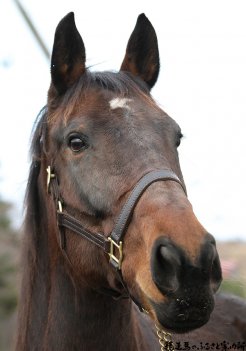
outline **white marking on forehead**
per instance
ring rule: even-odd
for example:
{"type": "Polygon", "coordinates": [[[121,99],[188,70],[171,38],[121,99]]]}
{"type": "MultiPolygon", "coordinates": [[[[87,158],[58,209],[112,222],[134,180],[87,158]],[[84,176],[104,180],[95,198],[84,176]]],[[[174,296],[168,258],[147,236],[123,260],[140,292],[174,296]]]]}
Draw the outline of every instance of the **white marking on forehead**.
{"type": "Polygon", "coordinates": [[[109,102],[111,109],[124,108],[130,110],[130,108],[128,104],[128,103],[133,100],[126,98],[115,98],[110,101],[109,102]]]}

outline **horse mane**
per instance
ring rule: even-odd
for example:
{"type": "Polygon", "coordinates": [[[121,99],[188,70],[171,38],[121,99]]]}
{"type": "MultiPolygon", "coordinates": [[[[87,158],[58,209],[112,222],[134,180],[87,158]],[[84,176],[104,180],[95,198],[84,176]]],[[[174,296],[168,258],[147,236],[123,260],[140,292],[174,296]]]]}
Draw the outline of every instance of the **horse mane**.
{"type": "MultiPolygon", "coordinates": [[[[31,162],[24,203],[25,208],[25,212],[24,229],[25,233],[30,232],[36,237],[39,229],[38,225],[40,216],[40,205],[39,201],[40,199],[38,187],[38,178],[40,171],[41,165],[43,137],[45,135],[44,130],[47,125],[47,108],[48,107],[44,106],[39,113],[34,123],[32,131],[32,138],[30,150],[31,162]]],[[[31,240],[30,233],[29,235],[31,240]]]]}
{"type": "Polygon", "coordinates": [[[85,91],[89,89],[99,87],[104,89],[108,91],[111,91],[121,96],[128,95],[132,93],[139,93],[141,92],[149,96],[149,89],[146,83],[142,80],[137,77],[133,76],[131,73],[122,71],[118,72],[110,71],[102,71],[104,72],[92,71],[87,70],[80,78],[66,93],[68,96],[75,95],[81,91],[85,91]]]}

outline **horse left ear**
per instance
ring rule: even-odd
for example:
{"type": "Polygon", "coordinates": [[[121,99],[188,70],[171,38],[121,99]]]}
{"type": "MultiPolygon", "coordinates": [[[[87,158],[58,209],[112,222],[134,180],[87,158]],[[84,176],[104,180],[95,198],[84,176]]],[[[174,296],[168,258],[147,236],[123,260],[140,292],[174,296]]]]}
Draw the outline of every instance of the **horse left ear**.
{"type": "Polygon", "coordinates": [[[59,23],[56,30],[51,60],[51,72],[52,82],[58,94],[63,94],[85,71],[85,49],[83,41],[76,27],[74,19],[74,13],[72,12],[66,15],[59,23]]]}
{"type": "Polygon", "coordinates": [[[144,14],[138,16],[136,25],[129,39],[127,47],[126,52],[121,68],[122,71],[128,71],[134,75],[139,77],[146,82],[150,89],[153,87],[157,80],[160,66],[158,45],[157,38],[155,31],[152,25],[148,19],[144,14]]]}

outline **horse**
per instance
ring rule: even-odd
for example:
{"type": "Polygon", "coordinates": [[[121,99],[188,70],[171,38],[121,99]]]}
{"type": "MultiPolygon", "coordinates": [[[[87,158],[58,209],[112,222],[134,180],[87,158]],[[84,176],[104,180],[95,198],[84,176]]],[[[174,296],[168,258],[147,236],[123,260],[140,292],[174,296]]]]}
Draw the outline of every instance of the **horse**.
{"type": "MultiPolygon", "coordinates": [[[[244,322],[243,317],[227,325],[222,335],[220,300],[227,304],[227,297],[214,296],[220,285],[222,278],[221,268],[214,237],[205,230],[196,217],[187,196],[187,192],[180,167],[177,149],[182,139],[182,133],[178,124],[159,107],[150,94],[151,89],[157,81],[160,65],[157,37],[153,26],[144,14],[139,15],[134,29],[128,42],[125,55],[119,72],[94,72],[87,69],[84,43],[76,27],[72,11],[62,19],[56,29],[51,60],[51,82],[48,93],[47,104],[41,111],[35,123],[31,149],[31,163],[26,194],[23,248],[23,274],[19,305],[16,351],[39,350],[65,351],[70,350],[105,350],[150,351],[178,348],[183,341],[186,348],[206,342],[239,341],[243,338],[239,331],[244,322]]],[[[241,306],[236,311],[245,311],[245,304],[235,301],[232,307],[241,306]]]]}

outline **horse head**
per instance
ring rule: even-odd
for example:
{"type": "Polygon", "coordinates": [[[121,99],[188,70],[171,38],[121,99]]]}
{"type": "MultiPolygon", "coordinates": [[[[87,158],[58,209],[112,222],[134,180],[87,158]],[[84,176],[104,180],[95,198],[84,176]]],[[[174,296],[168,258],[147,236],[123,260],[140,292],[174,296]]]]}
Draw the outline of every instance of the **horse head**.
{"type": "Polygon", "coordinates": [[[221,269],[214,239],[199,222],[187,197],[178,157],[178,149],[182,136],[180,126],[159,107],[149,93],[158,78],[160,64],[157,40],[155,30],[144,14],[140,15],[128,43],[124,59],[119,72],[92,72],[87,69],[84,43],[75,25],[73,13],[69,13],[58,25],[55,36],[51,64],[51,83],[49,91],[46,115],[42,122],[40,137],[41,147],[40,190],[47,204],[47,217],[49,221],[51,247],[57,258],[67,256],[75,284],[102,293],[113,291],[123,295],[126,288],[134,300],[161,326],[174,332],[185,332],[201,326],[207,322],[213,309],[214,302],[213,297],[221,282],[221,269]],[[158,180],[148,185],[135,205],[125,231],[121,254],[116,247],[115,256],[122,254],[120,279],[117,271],[109,263],[109,255],[89,241],[82,238],[70,228],[58,228],[55,216],[57,210],[54,196],[46,193],[46,170],[50,165],[56,178],[63,211],[70,214],[92,233],[100,233],[107,240],[125,203],[140,180],[151,172],[165,170],[173,173],[177,179],[158,180]],[[58,230],[62,231],[66,243],[62,251],[59,242],[58,230]]]}

